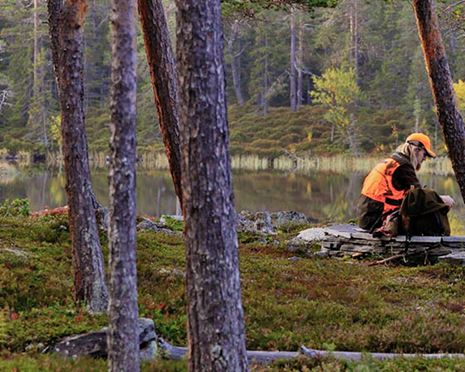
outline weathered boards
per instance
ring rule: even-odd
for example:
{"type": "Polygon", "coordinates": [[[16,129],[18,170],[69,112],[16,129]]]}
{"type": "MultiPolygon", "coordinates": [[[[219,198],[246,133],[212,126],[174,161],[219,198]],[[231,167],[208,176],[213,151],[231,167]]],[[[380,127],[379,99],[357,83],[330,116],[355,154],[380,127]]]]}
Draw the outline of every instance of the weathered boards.
{"type": "Polygon", "coordinates": [[[388,257],[397,256],[411,260],[421,259],[427,262],[434,262],[441,260],[455,264],[465,264],[465,236],[415,236],[408,238],[404,235],[391,238],[389,237],[375,238],[369,232],[351,224],[340,224],[321,228],[313,228],[302,231],[298,236],[288,242],[288,249],[292,251],[308,251],[318,245],[322,247],[316,254],[320,256],[335,257],[349,256],[358,257],[367,254],[375,254],[388,257]]]}

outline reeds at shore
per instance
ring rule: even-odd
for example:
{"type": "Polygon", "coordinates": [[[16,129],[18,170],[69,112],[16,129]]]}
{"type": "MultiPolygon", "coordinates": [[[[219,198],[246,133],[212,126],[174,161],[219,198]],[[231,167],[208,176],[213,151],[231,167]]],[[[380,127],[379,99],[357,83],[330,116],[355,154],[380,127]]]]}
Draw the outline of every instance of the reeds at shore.
{"type": "MultiPolygon", "coordinates": [[[[347,154],[342,154],[325,157],[312,157],[306,156],[302,157],[291,154],[284,155],[272,158],[255,155],[249,155],[234,155],[231,159],[231,164],[233,169],[238,169],[254,171],[263,170],[275,170],[288,172],[307,173],[314,170],[339,173],[356,172],[367,173],[384,157],[380,156],[354,157],[347,154]]],[[[166,156],[163,152],[143,152],[138,155],[138,167],[144,169],[168,169],[169,165],[166,156]]],[[[426,161],[423,165],[420,174],[429,174],[446,176],[453,175],[453,171],[450,159],[447,157],[438,157],[438,158],[426,161]]],[[[109,161],[108,155],[103,152],[89,152],[89,160],[92,167],[99,168],[103,168],[107,166],[109,161]]],[[[53,166],[58,166],[62,161],[61,157],[56,155],[50,155],[46,161],[53,166]]],[[[21,161],[21,165],[25,165],[25,160],[30,160],[30,156],[20,156],[21,161]]]]}

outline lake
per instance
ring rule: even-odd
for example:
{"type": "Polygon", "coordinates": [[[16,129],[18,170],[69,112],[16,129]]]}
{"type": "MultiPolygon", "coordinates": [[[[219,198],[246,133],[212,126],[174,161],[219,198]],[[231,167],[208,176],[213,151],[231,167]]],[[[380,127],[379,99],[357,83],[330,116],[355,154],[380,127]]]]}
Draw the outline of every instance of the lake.
{"type": "MultiPolygon", "coordinates": [[[[244,210],[257,211],[266,210],[270,211],[291,210],[302,212],[323,222],[345,222],[356,217],[356,205],[365,173],[361,172],[342,173],[314,170],[305,173],[266,170],[256,171],[233,170],[233,179],[236,207],[237,211],[244,210]]],[[[54,169],[23,169],[10,166],[0,181],[0,199],[29,198],[32,211],[66,205],[66,197],[64,189],[65,181],[64,173],[54,169]]],[[[139,170],[137,177],[137,203],[138,213],[157,217],[166,214],[176,214],[176,200],[169,172],[165,170],[139,170]]],[[[451,223],[454,233],[460,233],[465,219],[465,209],[457,183],[453,177],[421,174],[419,178],[423,184],[433,188],[441,194],[449,194],[458,202],[450,214],[451,223]]],[[[97,198],[103,205],[108,205],[108,170],[103,168],[92,169],[92,181],[97,198]]]]}

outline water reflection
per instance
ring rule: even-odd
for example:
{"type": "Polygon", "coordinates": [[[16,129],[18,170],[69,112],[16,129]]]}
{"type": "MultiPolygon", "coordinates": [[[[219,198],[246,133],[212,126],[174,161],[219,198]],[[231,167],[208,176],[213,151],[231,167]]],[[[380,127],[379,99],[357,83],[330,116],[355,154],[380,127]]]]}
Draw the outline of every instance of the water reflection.
{"type": "MultiPolygon", "coordinates": [[[[359,173],[344,174],[314,171],[310,174],[299,174],[274,171],[233,171],[233,181],[237,210],[247,209],[252,211],[267,210],[271,211],[286,210],[300,211],[323,222],[343,222],[356,218],[356,204],[365,174],[359,173]]],[[[40,169],[26,171],[17,169],[0,178],[0,199],[29,198],[32,211],[66,205],[66,197],[64,189],[65,181],[64,174],[56,170],[40,169]]],[[[176,210],[176,199],[169,172],[164,170],[144,171],[138,172],[137,183],[137,201],[138,213],[156,216],[164,214],[174,214],[176,210]]],[[[457,183],[453,177],[425,175],[421,175],[420,179],[423,185],[434,188],[441,194],[449,194],[458,202],[451,215],[451,219],[457,225],[463,225],[465,209],[457,183]]],[[[92,180],[96,196],[104,205],[108,205],[108,174],[106,169],[93,169],[92,180]]],[[[454,233],[461,229],[456,225],[454,233]]]]}

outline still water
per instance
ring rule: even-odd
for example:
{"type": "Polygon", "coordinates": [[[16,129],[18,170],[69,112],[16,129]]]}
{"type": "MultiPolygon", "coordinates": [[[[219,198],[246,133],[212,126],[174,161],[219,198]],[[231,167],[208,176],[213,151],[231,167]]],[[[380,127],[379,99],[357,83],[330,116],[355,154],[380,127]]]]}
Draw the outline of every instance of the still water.
{"type": "MultiPolygon", "coordinates": [[[[346,174],[318,171],[313,171],[308,174],[290,173],[274,171],[236,171],[232,172],[237,211],[245,209],[252,211],[266,210],[270,211],[291,210],[302,212],[323,222],[343,222],[356,218],[356,206],[362,182],[365,174],[361,173],[346,174]]],[[[12,168],[0,178],[0,199],[29,198],[32,211],[66,205],[66,197],[64,189],[65,181],[63,172],[51,169],[29,169],[12,168]]],[[[137,175],[137,203],[138,213],[154,216],[160,216],[164,214],[176,214],[176,200],[169,172],[164,170],[142,170],[137,175]]],[[[451,223],[456,226],[465,224],[465,209],[457,183],[453,177],[425,175],[420,175],[421,183],[433,188],[441,194],[449,194],[458,202],[450,214],[451,223]]],[[[108,205],[108,175],[106,169],[93,169],[92,174],[93,185],[97,197],[104,205],[108,205]]],[[[455,226],[455,233],[460,233],[455,226]]]]}

